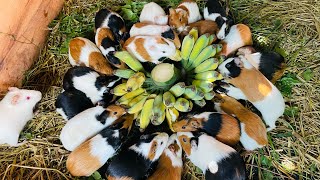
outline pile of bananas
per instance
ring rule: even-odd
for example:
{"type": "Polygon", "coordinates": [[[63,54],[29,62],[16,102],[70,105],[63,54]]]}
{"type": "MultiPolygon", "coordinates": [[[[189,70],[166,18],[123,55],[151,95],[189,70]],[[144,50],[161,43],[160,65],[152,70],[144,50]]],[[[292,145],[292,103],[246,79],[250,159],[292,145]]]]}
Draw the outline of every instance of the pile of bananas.
{"type": "Polygon", "coordinates": [[[214,81],[222,79],[222,75],[215,71],[219,64],[224,58],[217,55],[222,49],[221,44],[211,44],[215,38],[215,35],[204,34],[198,37],[198,31],[194,27],[182,41],[181,52],[182,61],[180,61],[181,69],[175,79],[175,82],[169,84],[165,87],[159,87],[154,83],[147,83],[155,80],[156,73],[146,72],[142,64],[126,51],[119,51],[115,53],[115,56],[125,63],[131,69],[116,69],[113,74],[124,79],[123,83],[116,86],[111,92],[116,96],[121,96],[115,103],[128,108],[128,114],[134,114],[141,129],[145,129],[151,122],[154,125],[160,125],[166,119],[172,130],[172,124],[179,118],[179,112],[190,112],[194,105],[202,107],[206,104],[206,100],[211,100],[216,95],[213,91],[214,81]]]}

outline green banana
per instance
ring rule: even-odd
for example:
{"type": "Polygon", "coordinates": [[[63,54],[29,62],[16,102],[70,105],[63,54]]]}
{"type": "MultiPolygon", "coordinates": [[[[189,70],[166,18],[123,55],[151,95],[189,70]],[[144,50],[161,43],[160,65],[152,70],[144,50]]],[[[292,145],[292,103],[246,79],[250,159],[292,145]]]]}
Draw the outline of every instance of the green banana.
{"type": "Polygon", "coordinates": [[[202,50],[206,47],[207,47],[209,40],[209,34],[207,33],[208,34],[204,34],[199,37],[195,43],[195,44],[189,57],[188,68],[198,56],[202,50]]]}
{"type": "Polygon", "coordinates": [[[222,55],[218,57],[219,64],[221,64],[226,58],[226,56],[222,55]]]}
{"type": "Polygon", "coordinates": [[[191,99],[195,101],[196,100],[200,100],[204,98],[204,93],[200,88],[196,88],[196,96],[191,99]]]}
{"type": "Polygon", "coordinates": [[[127,104],[131,101],[130,100],[139,95],[145,92],[145,89],[141,88],[137,88],[139,89],[130,92],[124,95],[119,99],[116,102],[116,104],[127,104]]]}
{"type": "Polygon", "coordinates": [[[127,110],[127,113],[132,114],[139,113],[137,112],[141,111],[144,106],[145,103],[148,97],[149,96],[146,96],[142,98],[139,102],[132,106],[127,110]]]}
{"type": "Polygon", "coordinates": [[[188,112],[190,112],[191,111],[193,107],[193,103],[192,100],[189,100],[189,107],[187,111],[188,112]]]}
{"type": "Polygon", "coordinates": [[[214,97],[215,96],[215,92],[214,91],[210,91],[210,92],[204,94],[205,101],[206,100],[212,100],[214,97]]]}
{"type": "Polygon", "coordinates": [[[118,51],[113,55],[125,63],[133,70],[137,72],[140,71],[144,71],[144,69],[141,63],[136,59],[132,56],[131,56],[129,52],[125,51],[118,51]]]}
{"type": "Polygon", "coordinates": [[[113,71],[113,73],[114,75],[125,79],[129,79],[131,76],[135,74],[136,73],[132,70],[130,69],[117,69],[113,71]]]}
{"type": "Polygon", "coordinates": [[[178,111],[183,112],[188,112],[189,108],[189,100],[180,97],[180,98],[177,99],[174,105],[174,106],[178,111]]]}
{"type": "Polygon", "coordinates": [[[179,114],[178,110],[173,107],[169,108],[166,108],[166,118],[168,122],[168,124],[171,130],[174,132],[173,128],[172,127],[172,123],[176,122],[179,116],[179,114]]]}
{"type": "Polygon", "coordinates": [[[194,45],[195,41],[195,39],[193,35],[189,34],[188,35],[184,37],[181,48],[181,56],[183,59],[184,60],[188,60],[190,54],[194,45]]]}
{"type": "Polygon", "coordinates": [[[165,114],[165,108],[166,108],[163,102],[163,96],[162,94],[158,94],[155,98],[153,105],[153,117],[151,122],[155,125],[159,125],[163,122],[164,118],[163,118],[165,114]]]}
{"type": "Polygon", "coordinates": [[[129,101],[128,106],[131,107],[138,103],[139,102],[144,98],[148,96],[148,93],[143,93],[133,98],[129,101]]]}
{"type": "Polygon", "coordinates": [[[220,74],[216,71],[208,71],[200,73],[199,73],[195,75],[195,79],[202,80],[204,80],[208,81],[213,82],[217,80],[221,80],[223,78],[221,74],[220,74]]]}
{"type": "Polygon", "coordinates": [[[212,91],[214,86],[213,83],[209,82],[210,81],[200,80],[194,80],[193,79],[192,84],[199,88],[205,93],[212,91]]]}
{"type": "Polygon", "coordinates": [[[187,97],[185,98],[192,99],[195,97],[196,97],[197,93],[197,91],[196,86],[192,85],[191,86],[187,86],[185,90],[184,95],[187,97]]]}
{"type": "Polygon", "coordinates": [[[185,89],[185,84],[184,82],[180,82],[171,87],[169,91],[176,97],[178,97],[182,95],[184,93],[185,89]]]}
{"type": "Polygon", "coordinates": [[[127,89],[125,89],[129,92],[130,92],[139,88],[140,88],[146,79],[145,74],[141,72],[138,72],[136,73],[128,79],[127,83],[126,84],[127,89]]]}
{"type": "Polygon", "coordinates": [[[164,93],[163,96],[163,104],[167,107],[173,107],[175,103],[176,100],[175,99],[174,95],[169,91],[168,91],[164,93]]]}
{"type": "Polygon", "coordinates": [[[160,115],[159,113],[159,116],[154,117],[156,116],[154,116],[151,122],[153,125],[157,126],[161,124],[162,124],[162,123],[165,119],[165,113],[166,115],[165,111],[165,107],[164,110],[160,115]]]}
{"type": "Polygon", "coordinates": [[[217,53],[218,53],[222,51],[223,45],[221,44],[217,44],[216,47],[217,45],[216,50],[217,48],[217,53]]]}
{"type": "Polygon", "coordinates": [[[126,83],[124,83],[117,85],[117,86],[112,89],[111,89],[110,93],[115,95],[118,96],[122,96],[127,93],[126,88],[126,83]]]}
{"type": "Polygon", "coordinates": [[[197,41],[198,37],[198,29],[195,27],[193,27],[189,32],[189,34],[193,36],[195,41],[197,41]]]}
{"type": "Polygon", "coordinates": [[[199,65],[195,67],[194,71],[195,73],[199,73],[207,71],[214,70],[218,67],[219,63],[219,61],[215,58],[212,58],[208,59],[203,62],[199,65]]]}
{"type": "Polygon", "coordinates": [[[209,37],[209,41],[208,45],[210,45],[217,39],[215,34],[211,34],[209,37]]]}
{"type": "Polygon", "coordinates": [[[197,58],[193,61],[192,62],[191,66],[189,66],[188,70],[193,69],[201,64],[201,63],[209,58],[213,57],[216,53],[216,50],[215,45],[210,45],[203,49],[197,58]]]}
{"type": "Polygon", "coordinates": [[[141,129],[145,129],[149,124],[151,120],[153,112],[152,114],[152,110],[154,101],[154,99],[148,99],[144,104],[142,110],[141,109],[140,123],[140,127],[141,129]]]}
{"type": "Polygon", "coordinates": [[[205,99],[200,99],[202,100],[198,100],[194,101],[195,104],[201,107],[203,107],[207,104],[206,103],[205,99]]]}

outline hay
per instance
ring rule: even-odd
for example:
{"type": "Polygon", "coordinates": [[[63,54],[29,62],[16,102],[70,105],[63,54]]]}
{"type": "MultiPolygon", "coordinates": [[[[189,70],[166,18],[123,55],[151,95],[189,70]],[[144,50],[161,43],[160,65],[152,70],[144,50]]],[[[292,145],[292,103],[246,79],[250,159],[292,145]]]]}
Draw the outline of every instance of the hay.
{"type": "MultiPolygon", "coordinates": [[[[277,1],[261,0],[239,0],[228,2],[229,8],[236,21],[249,24],[253,32],[255,43],[267,49],[276,49],[287,55],[286,59],[288,67],[287,72],[296,75],[299,82],[294,87],[291,97],[286,97],[287,108],[296,110],[284,116],[278,121],[277,128],[269,134],[269,146],[252,152],[241,151],[246,161],[249,179],[269,179],[273,178],[280,179],[320,179],[320,120],[320,82],[320,19],[320,0],[281,0],[277,1]],[[314,76],[308,82],[305,73],[309,68],[314,76]]],[[[42,51],[41,55],[31,70],[27,72],[24,84],[25,88],[42,90],[44,97],[40,104],[40,112],[26,127],[23,131],[20,138],[25,144],[17,148],[0,146],[0,179],[75,179],[66,171],[65,162],[68,152],[61,145],[59,138],[60,131],[65,122],[55,111],[54,103],[57,95],[61,90],[61,81],[64,74],[70,66],[67,57],[67,44],[70,39],[77,36],[85,36],[92,30],[94,14],[99,9],[106,7],[116,8],[118,1],[114,0],[103,1],[87,0],[71,0],[66,2],[64,7],[58,18],[50,26],[50,33],[46,47],[42,51]]],[[[184,172],[183,179],[202,179],[201,172],[188,161],[184,166],[184,172]]]]}

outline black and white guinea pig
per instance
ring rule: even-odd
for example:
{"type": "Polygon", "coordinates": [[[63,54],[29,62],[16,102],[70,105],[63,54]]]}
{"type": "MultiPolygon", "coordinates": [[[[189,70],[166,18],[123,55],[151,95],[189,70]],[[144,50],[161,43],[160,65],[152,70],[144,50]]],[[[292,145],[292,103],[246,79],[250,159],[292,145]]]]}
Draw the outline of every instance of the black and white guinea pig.
{"type": "Polygon", "coordinates": [[[76,89],[69,89],[71,90],[64,91],[60,94],[58,96],[55,103],[56,109],[56,110],[65,120],[69,120],[70,119],[81,112],[92,107],[94,107],[94,105],[88,97],[82,92],[76,89]]]}
{"type": "Polygon", "coordinates": [[[274,83],[279,79],[281,78],[284,73],[286,66],[284,61],[284,57],[278,53],[272,51],[262,52],[256,52],[256,50],[251,46],[244,46],[246,47],[239,48],[237,54],[238,55],[242,55],[257,69],[269,80],[273,83],[274,83]]]}
{"type": "Polygon", "coordinates": [[[92,69],[87,67],[81,66],[77,66],[69,69],[66,73],[63,80],[63,88],[67,91],[71,89],[76,89],[84,93],[92,102],[94,104],[103,99],[103,96],[105,92],[109,92],[110,88],[113,87],[116,82],[120,81],[120,78],[119,78],[115,76],[107,76],[101,75],[92,69]]]}
{"type": "Polygon", "coordinates": [[[118,42],[121,44],[127,39],[129,35],[127,32],[124,20],[123,19],[119,14],[108,9],[102,9],[96,13],[95,20],[95,27],[96,29],[101,28],[109,28],[114,34],[117,42],[118,42]]]}
{"type": "Polygon", "coordinates": [[[220,142],[214,138],[204,133],[197,134],[189,132],[178,132],[177,134],[180,143],[189,160],[195,165],[201,169],[205,176],[206,180],[246,180],[245,169],[245,165],[241,157],[238,152],[229,146],[224,144],[220,142]]]}
{"type": "Polygon", "coordinates": [[[152,166],[159,158],[163,152],[166,147],[169,138],[168,134],[164,133],[154,133],[140,136],[140,138],[137,143],[122,151],[117,155],[113,158],[107,169],[106,175],[109,180],[122,179],[139,180],[145,177],[152,166]]]}
{"type": "Polygon", "coordinates": [[[218,26],[219,30],[216,35],[217,35],[217,38],[222,40],[223,39],[226,37],[229,32],[230,28],[233,24],[233,20],[228,18],[225,10],[219,2],[219,0],[208,0],[204,9],[204,15],[203,15],[205,20],[211,20],[216,22],[218,26]]]}

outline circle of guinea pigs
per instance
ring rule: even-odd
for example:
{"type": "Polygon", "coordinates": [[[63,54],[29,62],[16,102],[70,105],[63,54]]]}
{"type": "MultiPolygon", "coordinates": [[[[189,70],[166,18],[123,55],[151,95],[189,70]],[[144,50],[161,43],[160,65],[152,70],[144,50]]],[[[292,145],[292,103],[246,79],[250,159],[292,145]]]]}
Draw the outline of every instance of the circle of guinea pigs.
{"type": "MultiPolygon", "coordinates": [[[[209,0],[201,11],[194,0],[182,0],[178,6],[169,8],[168,15],[158,4],[151,2],[144,5],[137,23],[128,28],[123,18],[117,13],[108,9],[102,9],[95,14],[95,35],[94,42],[82,37],[73,38],[69,44],[69,60],[72,67],[66,73],[63,79],[63,90],[56,100],[56,111],[67,121],[60,134],[61,145],[71,152],[66,162],[67,170],[74,176],[89,176],[96,171],[110,180],[135,180],[146,179],[153,180],[164,179],[177,180],[181,179],[183,167],[183,156],[199,167],[207,180],[215,179],[246,179],[245,166],[243,159],[233,147],[239,143],[247,150],[254,150],[268,145],[267,132],[275,128],[277,119],[284,113],[284,100],[280,92],[273,84],[283,75],[285,67],[284,58],[276,52],[258,52],[252,46],[253,42],[250,28],[244,24],[234,24],[218,0],[209,0]],[[258,115],[240,102],[240,100],[250,104],[258,111],[258,115]],[[177,73],[186,74],[186,78],[176,78],[177,73]],[[145,87],[153,83],[161,89],[145,87]],[[152,73],[145,71],[153,68],[152,73]],[[155,81],[149,81],[151,77],[155,81]]],[[[0,115],[10,112],[11,104],[19,110],[19,104],[28,92],[19,92],[13,87],[0,103],[0,115]]],[[[0,143],[17,144],[17,132],[22,130],[20,126],[15,128],[15,134],[0,130],[0,143]],[[10,138],[4,135],[9,134],[10,138]]],[[[33,106],[41,99],[41,95],[32,93],[27,97],[36,98],[28,105],[33,106]]]]}

